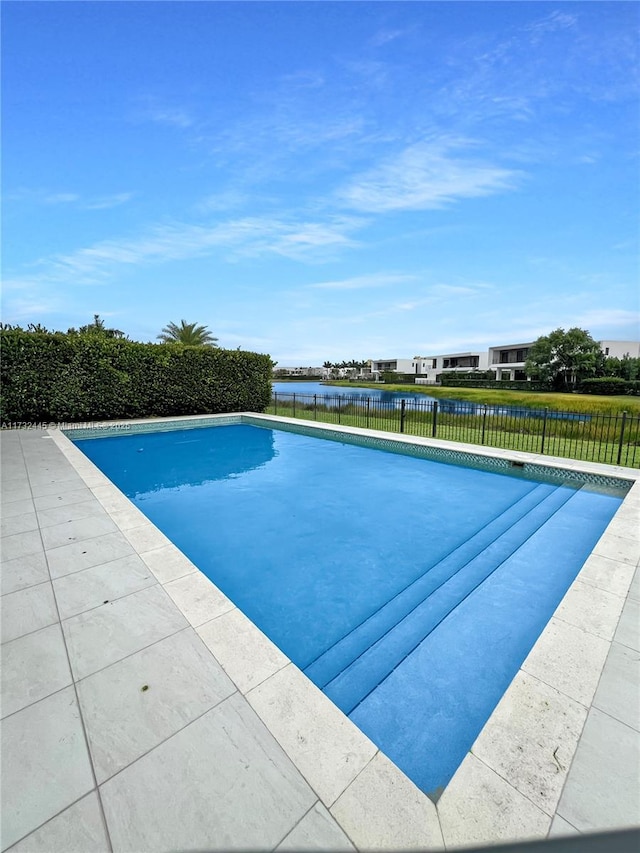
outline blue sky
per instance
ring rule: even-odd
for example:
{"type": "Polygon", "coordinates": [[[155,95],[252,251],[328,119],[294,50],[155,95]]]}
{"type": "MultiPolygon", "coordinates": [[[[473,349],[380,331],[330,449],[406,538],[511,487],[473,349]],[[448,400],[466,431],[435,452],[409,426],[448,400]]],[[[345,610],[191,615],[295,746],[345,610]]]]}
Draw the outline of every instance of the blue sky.
{"type": "Polygon", "coordinates": [[[438,354],[531,340],[559,326],[588,328],[597,339],[638,339],[638,254],[638,4],[613,2],[77,2],[3,2],[3,321],[64,329],[90,322],[95,312],[136,340],[153,340],[167,322],[183,319],[208,325],[223,346],[269,352],[280,365],[319,364],[326,360],[438,354]]]}

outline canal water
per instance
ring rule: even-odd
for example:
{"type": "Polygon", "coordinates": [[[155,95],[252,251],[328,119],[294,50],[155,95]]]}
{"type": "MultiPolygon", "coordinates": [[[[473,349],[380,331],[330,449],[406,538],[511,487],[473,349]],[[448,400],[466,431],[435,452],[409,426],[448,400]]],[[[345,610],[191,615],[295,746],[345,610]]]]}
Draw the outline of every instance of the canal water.
{"type": "MultiPolygon", "coordinates": [[[[439,411],[453,414],[482,414],[485,410],[485,404],[444,398],[436,398],[426,393],[408,391],[396,392],[384,390],[384,385],[380,388],[367,388],[336,386],[310,381],[295,381],[291,382],[272,382],[272,392],[282,396],[295,394],[299,398],[317,396],[319,404],[322,397],[330,397],[335,401],[338,396],[341,400],[354,399],[368,399],[398,406],[403,399],[412,407],[417,402],[422,404],[421,408],[430,408],[426,405],[437,400],[439,411]]],[[[530,409],[525,407],[499,405],[486,407],[487,414],[539,418],[544,416],[544,409],[530,409]]],[[[569,420],[590,421],[590,415],[565,412],[548,412],[546,417],[557,420],[569,420]]]]}

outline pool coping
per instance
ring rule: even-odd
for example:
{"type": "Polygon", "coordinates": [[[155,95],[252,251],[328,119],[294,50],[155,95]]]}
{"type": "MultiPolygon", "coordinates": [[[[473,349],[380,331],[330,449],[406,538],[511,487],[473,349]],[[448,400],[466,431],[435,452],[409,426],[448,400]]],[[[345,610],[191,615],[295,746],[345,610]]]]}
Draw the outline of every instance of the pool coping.
{"type": "Polygon", "coordinates": [[[318,434],[335,433],[482,457],[629,481],[629,492],[446,789],[435,805],[317,688],[178,550],[68,438],[81,427],[48,430],[50,436],[140,555],[154,572],[148,553],[170,546],[178,562],[183,561],[184,575],[156,576],[202,639],[338,823],[358,846],[372,846],[367,821],[378,827],[395,825],[401,796],[406,820],[414,820],[423,840],[438,845],[438,837],[449,847],[540,837],[550,833],[576,831],[559,806],[626,599],[640,556],[640,542],[634,528],[640,509],[640,471],[623,467],[383,432],[247,412],[228,415],[105,422],[107,430],[140,426],[144,432],[173,424],[188,426],[241,423],[303,428],[318,434]],[[211,590],[201,596],[197,625],[189,605],[175,596],[175,579],[194,575],[211,590]],[[240,655],[234,647],[240,619],[244,648],[240,655]],[[558,649],[559,636],[572,648],[558,649]],[[602,560],[607,568],[607,578],[602,578],[602,560]],[[125,500],[132,512],[122,513],[125,500]]]}

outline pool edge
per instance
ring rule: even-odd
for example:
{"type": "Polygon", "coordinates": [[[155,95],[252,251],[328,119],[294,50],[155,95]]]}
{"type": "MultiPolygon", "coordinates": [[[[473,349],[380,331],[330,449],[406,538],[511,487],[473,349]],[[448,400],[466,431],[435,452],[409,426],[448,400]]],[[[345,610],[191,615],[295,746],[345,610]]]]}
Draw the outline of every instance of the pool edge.
{"type": "MultiPolygon", "coordinates": [[[[576,598],[583,600],[595,586],[592,578],[585,584],[591,562],[604,558],[619,568],[622,579],[615,594],[606,590],[610,607],[598,623],[599,638],[610,648],[637,563],[638,540],[628,534],[640,510],[640,471],[622,467],[463,444],[249,413],[229,415],[155,419],[135,422],[110,422],[109,429],[121,424],[145,426],[140,432],[172,424],[187,426],[238,423],[283,424],[307,428],[316,433],[352,434],[403,444],[455,451],[462,457],[467,453],[491,459],[523,462],[535,468],[543,467],[623,480],[631,484],[629,492],[482,731],[435,806],[287,659],[259,680],[248,678],[246,661],[231,662],[219,661],[232,679],[243,684],[242,692],[305,778],[354,841],[363,817],[355,818],[364,798],[374,802],[379,821],[397,822],[397,795],[402,790],[405,802],[409,793],[416,819],[437,845],[440,827],[447,847],[545,836],[558,812],[558,806],[597,687],[597,679],[589,704],[577,703],[584,710],[582,722],[574,724],[573,747],[555,755],[551,745],[548,767],[540,772],[553,780],[553,796],[545,808],[532,801],[527,781],[494,762],[496,737],[500,735],[505,708],[522,708],[523,685],[531,687],[530,658],[538,656],[536,671],[545,671],[545,652],[551,672],[556,657],[545,650],[551,628],[559,622],[570,626],[576,598]],[[299,730],[285,724],[287,719],[283,703],[277,700],[286,689],[288,706],[300,709],[299,730]],[[345,754],[352,743],[360,757],[345,774],[345,754]],[[309,742],[319,742],[324,756],[320,772],[309,746],[309,742]],[[336,712],[343,720],[340,738],[336,730],[336,712]]],[[[48,432],[103,505],[110,494],[128,500],[58,429],[48,432]]],[[[252,623],[244,627],[254,639],[256,654],[248,658],[261,666],[275,658],[273,644],[252,623]]],[[[170,542],[152,523],[146,520],[139,526],[149,530],[149,542],[170,542]]],[[[545,725],[532,732],[528,720],[526,734],[533,743],[549,739],[545,725]]],[[[539,682],[557,692],[559,705],[570,705],[575,713],[576,700],[538,678],[539,682]]],[[[231,608],[202,623],[209,624],[238,608],[231,608]]],[[[142,555],[150,550],[144,543],[135,551],[142,555]]],[[[594,633],[583,626],[572,625],[588,634],[594,633]]],[[[161,582],[166,589],[175,579],[161,582]]],[[[105,508],[119,527],[118,518],[105,508]]],[[[357,846],[367,846],[366,837],[357,846]]]]}

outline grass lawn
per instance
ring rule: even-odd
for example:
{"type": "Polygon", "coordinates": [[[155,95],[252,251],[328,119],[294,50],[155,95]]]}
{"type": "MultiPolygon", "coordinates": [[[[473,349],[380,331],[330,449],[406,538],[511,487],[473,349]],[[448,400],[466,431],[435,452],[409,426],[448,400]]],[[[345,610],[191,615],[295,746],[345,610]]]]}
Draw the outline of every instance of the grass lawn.
{"type": "Polygon", "coordinates": [[[471,402],[541,409],[548,408],[553,411],[563,411],[596,414],[620,413],[624,411],[636,415],[640,414],[640,396],[621,395],[609,396],[569,393],[524,392],[512,390],[503,390],[396,384],[381,384],[353,383],[346,381],[337,381],[325,384],[343,387],[356,387],[399,392],[422,393],[437,398],[457,399],[471,402]]]}

